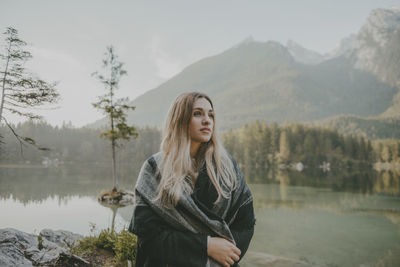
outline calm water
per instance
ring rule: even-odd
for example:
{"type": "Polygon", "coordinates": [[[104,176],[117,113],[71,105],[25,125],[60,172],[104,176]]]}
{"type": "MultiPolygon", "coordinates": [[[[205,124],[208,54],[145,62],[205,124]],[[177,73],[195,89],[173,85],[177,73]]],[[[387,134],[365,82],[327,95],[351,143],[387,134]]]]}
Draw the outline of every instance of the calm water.
{"type": "MultiPolygon", "coordinates": [[[[265,179],[250,179],[250,186],[254,196],[257,221],[255,234],[249,249],[260,257],[265,253],[313,263],[319,266],[400,266],[400,175],[392,172],[377,173],[373,172],[366,173],[326,174],[318,172],[310,173],[287,172],[268,175],[265,179]]],[[[79,166],[75,165],[56,168],[0,168],[0,228],[12,227],[26,232],[37,233],[44,228],[63,229],[87,235],[92,223],[99,229],[110,227],[113,221],[117,230],[127,227],[132,214],[132,207],[120,208],[116,210],[101,206],[97,201],[97,197],[100,192],[111,187],[111,174],[108,166],[79,166]]],[[[132,189],[139,171],[126,168],[120,168],[120,183],[123,188],[132,189]]],[[[242,266],[258,266],[252,258],[246,256],[242,266]]]]}

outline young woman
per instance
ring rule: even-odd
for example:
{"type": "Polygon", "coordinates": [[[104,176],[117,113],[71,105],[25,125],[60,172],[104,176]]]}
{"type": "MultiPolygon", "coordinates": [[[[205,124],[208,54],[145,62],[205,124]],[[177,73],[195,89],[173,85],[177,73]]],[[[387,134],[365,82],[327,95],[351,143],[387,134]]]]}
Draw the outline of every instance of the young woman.
{"type": "Polygon", "coordinates": [[[160,151],[146,160],[141,169],[135,189],[135,206],[129,230],[138,236],[138,248],[136,256],[136,266],[173,266],[177,267],[236,266],[247,250],[254,231],[255,222],[252,196],[237,163],[224,149],[217,137],[215,116],[212,103],[209,97],[201,93],[194,92],[179,95],[169,110],[165,125],[160,151]]]}

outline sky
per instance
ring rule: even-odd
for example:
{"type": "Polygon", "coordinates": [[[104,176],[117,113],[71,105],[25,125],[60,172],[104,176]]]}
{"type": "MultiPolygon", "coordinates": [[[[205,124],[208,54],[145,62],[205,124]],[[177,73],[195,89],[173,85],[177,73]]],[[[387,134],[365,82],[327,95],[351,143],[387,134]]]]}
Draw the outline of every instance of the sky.
{"type": "MultiPolygon", "coordinates": [[[[149,90],[153,89],[179,73],[186,67],[203,58],[221,53],[251,36],[254,40],[262,42],[273,40],[285,45],[289,39],[307,48],[323,54],[329,52],[337,46],[341,39],[358,32],[372,10],[376,8],[388,8],[392,6],[400,6],[400,0],[334,0],[278,0],[274,1],[254,0],[216,0],[123,1],[89,0],[83,1],[71,0],[67,1],[37,0],[1,0],[0,32],[4,32],[7,26],[12,26],[18,30],[20,38],[28,43],[28,48],[34,57],[25,64],[28,70],[48,82],[58,81],[57,88],[62,98],[57,105],[42,107],[34,112],[42,115],[49,124],[56,125],[71,122],[73,126],[80,127],[100,119],[104,115],[90,105],[107,90],[90,74],[101,69],[102,59],[108,45],[113,45],[119,58],[123,63],[128,75],[121,78],[120,87],[117,93],[117,97],[128,97],[132,100],[149,90]]],[[[16,123],[25,120],[5,113],[9,122],[16,123]]],[[[4,36],[0,36],[0,43],[3,44],[4,36]]],[[[1,62],[0,68],[4,68],[5,62],[1,62]]]]}

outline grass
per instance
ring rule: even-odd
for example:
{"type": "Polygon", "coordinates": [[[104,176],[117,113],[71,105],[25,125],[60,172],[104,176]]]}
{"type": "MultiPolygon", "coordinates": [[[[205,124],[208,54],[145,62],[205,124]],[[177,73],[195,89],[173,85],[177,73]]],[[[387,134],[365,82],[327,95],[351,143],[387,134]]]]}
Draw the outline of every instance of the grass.
{"type": "Polygon", "coordinates": [[[88,261],[95,266],[109,266],[124,267],[128,266],[128,261],[130,261],[134,267],[137,244],[137,237],[125,229],[118,233],[108,228],[100,231],[98,235],[94,234],[95,226],[91,225],[91,235],[82,239],[77,246],[71,249],[72,253],[81,257],[88,261]]]}

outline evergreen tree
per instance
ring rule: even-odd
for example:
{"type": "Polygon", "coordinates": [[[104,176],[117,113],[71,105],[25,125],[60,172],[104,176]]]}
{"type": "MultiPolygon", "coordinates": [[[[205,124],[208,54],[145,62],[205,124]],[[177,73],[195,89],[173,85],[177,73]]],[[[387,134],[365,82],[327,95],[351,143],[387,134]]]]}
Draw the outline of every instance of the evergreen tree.
{"type": "Polygon", "coordinates": [[[344,152],[345,156],[350,157],[350,158],[353,157],[354,151],[353,139],[352,136],[348,135],[344,137],[344,152]]]}
{"type": "Polygon", "coordinates": [[[263,160],[263,168],[266,169],[270,164],[270,162],[268,160],[268,155],[270,152],[270,142],[271,144],[270,137],[270,132],[268,126],[264,121],[262,124],[262,137],[260,145],[259,143],[260,149],[260,154],[263,160]]]}
{"type": "Polygon", "coordinates": [[[27,61],[32,58],[32,54],[25,49],[26,43],[18,37],[18,31],[12,27],[8,27],[4,33],[5,39],[5,48],[4,53],[0,53],[0,58],[1,62],[0,69],[1,98],[0,107],[0,124],[3,120],[8,127],[19,141],[21,146],[22,153],[22,145],[26,143],[36,146],[40,149],[46,149],[37,146],[35,141],[29,137],[23,137],[19,135],[7,120],[4,111],[30,119],[41,119],[41,116],[30,111],[35,107],[58,102],[59,95],[56,89],[56,83],[48,83],[28,73],[24,66],[27,61]]]}
{"type": "Polygon", "coordinates": [[[274,159],[278,152],[279,130],[279,128],[277,123],[275,121],[271,126],[271,139],[270,150],[273,157],[274,159]]]}
{"type": "Polygon", "coordinates": [[[383,144],[383,147],[381,153],[381,157],[384,162],[390,162],[391,158],[391,154],[389,145],[387,144],[383,144]]]}
{"type": "Polygon", "coordinates": [[[315,157],[313,156],[314,154],[315,143],[315,139],[312,133],[311,132],[307,132],[305,136],[303,148],[303,153],[304,157],[308,157],[312,160],[314,160],[315,157]]]}
{"type": "Polygon", "coordinates": [[[323,154],[326,155],[327,160],[330,161],[331,161],[332,157],[332,142],[331,138],[327,137],[325,139],[324,137],[323,144],[323,154]]]}
{"type": "Polygon", "coordinates": [[[279,157],[281,161],[285,162],[289,161],[290,157],[290,152],[291,154],[290,148],[289,139],[288,139],[286,131],[282,131],[280,135],[279,148],[279,157]]]}
{"type": "Polygon", "coordinates": [[[367,139],[366,148],[366,160],[370,162],[373,160],[375,160],[375,157],[372,144],[370,140],[367,139]]]}
{"type": "Polygon", "coordinates": [[[132,137],[136,138],[138,134],[135,127],[126,125],[126,121],[127,111],[136,109],[134,108],[136,107],[128,105],[129,99],[125,98],[115,99],[115,91],[118,90],[120,78],[128,73],[123,68],[123,63],[118,61],[118,58],[114,51],[114,47],[108,46],[102,66],[106,73],[102,74],[98,72],[93,73],[93,76],[97,77],[99,81],[103,84],[108,93],[99,97],[99,101],[93,104],[94,107],[102,111],[107,117],[109,121],[108,131],[102,133],[100,136],[108,139],[111,143],[112,159],[113,191],[119,191],[119,188],[116,171],[116,158],[115,151],[117,146],[120,145],[117,140],[128,140],[132,137]]]}
{"type": "Polygon", "coordinates": [[[364,138],[360,137],[362,138],[359,138],[357,145],[358,145],[357,154],[357,158],[360,160],[365,160],[367,159],[366,150],[367,149],[366,144],[364,138]]]}
{"type": "Polygon", "coordinates": [[[392,161],[395,163],[400,161],[400,141],[397,141],[392,147],[392,161]]]}

